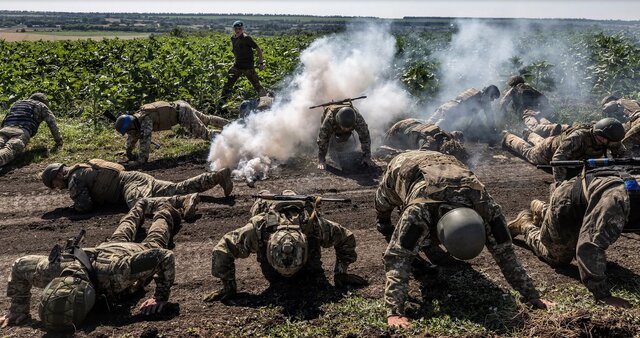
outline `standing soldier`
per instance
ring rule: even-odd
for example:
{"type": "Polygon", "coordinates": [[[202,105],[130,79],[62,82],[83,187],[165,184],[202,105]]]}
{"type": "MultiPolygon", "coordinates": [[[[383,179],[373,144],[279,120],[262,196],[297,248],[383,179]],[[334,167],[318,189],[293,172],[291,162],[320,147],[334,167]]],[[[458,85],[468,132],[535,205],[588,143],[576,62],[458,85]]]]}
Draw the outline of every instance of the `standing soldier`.
{"type": "Polygon", "coordinates": [[[389,326],[408,327],[410,323],[405,315],[405,305],[408,295],[409,275],[413,261],[426,246],[442,244],[453,257],[466,260],[476,257],[486,245],[508,282],[531,304],[542,309],[553,304],[541,299],[530,278],[515,256],[511,240],[502,211],[472,172],[454,157],[431,151],[410,151],[399,155],[390,162],[376,193],[375,205],[378,230],[385,235],[392,234],[389,244],[384,254],[384,263],[386,275],[385,296],[389,326]],[[391,225],[391,214],[397,207],[401,213],[397,226],[391,225]]]}
{"type": "Polygon", "coordinates": [[[363,117],[349,101],[348,103],[331,105],[325,107],[321,120],[321,125],[317,140],[318,148],[318,169],[324,170],[326,163],[326,156],[332,139],[337,143],[345,143],[350,139],[354,130],[358,133],[360,143],[362,152],[362,163],[373,168],[375,164],[371,159],[371,141],[368,127],[363,117]]]}
{"type": "Polygon", "coordinates": [[[205,191],[221,184],[225,196],[229,196],[233,188],[233,182],[231,178],[231,172],[228,168],[212,173],[204,173],[178,183],[154,179],[151,175],[136,171],[126,171],[120,164],[93,158],[86,163],[80,163],[70,167],[60,163],[54,163],[47,166],[41,175],[43,183],[51,189],[69,189],[70,196],[74,203],[73,208],[79,212],[89,212],[95,205],[114,204],[125,204],[131,208],[140,198],[147,198],[153,201],[163,201],[174,195],[181,195],[192,194],[188,202],[194,207],[187,217],[195,216],[195,205],[198,201],[197,193],[205,191]]]}
{"type": "MultiPolygon", "coordinates": [[[[224,300],[236,295],[235,258],[246,258],[252,253],[256,253],[264,276],[270,281],[285,277],[301,276],[322,272],[321,248],[334,247],[336,254],[336,262],[334,272],[334,282],[336,286],[351,285],[361,286],[367,284],[366,280],[359,276],[347,273],[348,266],[357,260],[355,237],[352,232],[338,224],[325,218],[316,210],[317,204],[303,200],[274,201],[258,199],[251,208],[252,217],[247,225],[226,234],[214,248],[212,256],[212,275],[222,280],[222,288],[209,294],[204,301],[224,300]]],[[[285,190],[282,195],[289,196],[298,195],[293,191],[285,190]]],[[[261,195],[270,193],[267,191],[260,191],[261,195]]]]}
{"type": "Polygon", "coordinates": [[[517,218],[508,224],[512,236],[523,235],[528,246],[537,256],[553,266],[566,265],[576,258],[581,280],[598,301],[618,307],[631,307],[629,301],[611,295],[611,286],[607,284],[606,269],[606,249],[618,239],[622,232],[640,232],[640,188],[636,180],[639,176],[631,176],[622,168],[610,167],[588,171],[584,177],[576,177],[564,182],[555,189],[548,203],[537,200],[532,201],[530,209],[522,211],[517,218]]]}
{"type": "Polygon", "coordinates": [[[431,150],[454,156],[461,161],[464,161],[469,157],[462,143],[463,134],[459,131],[448,133],[444,131],[436,125],[419,119],[409,118],[400,121],[396,123],[385,133],[383,145],[389,148],[400,150],[431,150]]]}
{"type": "Polygon", "coordinates": [[[101,296],[111,303],[124,300],[135,291],[143,289],[145,284],[154,279],[156,286],[154,296],[141,303],[140,310],[143,314],[151,314],[162,311],[168,300],[175,276],[175,259],[173,253],[168,248],[179,228],[182,215],[169,203],[165,203],[154,211],[153,223],[148,230],[146,238],[140,242],[135,242],[137,232],[144,222],[144,210],[148,208],[146,200],[140,199],[120,222],[118,227],[109,240],[93,248],[82,249],[77,244],[69,246],[62,252],[54,250],[49,256],[29,255],[17,259],[12,266],[7,285],[7,294],[11,302],[8,312],[0,318],[3,328],[12,323],[19,324],[29,317],[31,292],[32,287],[45,288],[39,302],[39,317],[47,330],[73,330],[80,327],[86,316],[91,310],[96,300],[101,296]]]}
{"type": "Polygon", "coordinates": [[[240,76],[245,76],[250,82],[260,97],[266,96],[267,92],[261,85],[257,74],[255,70],[253,51],[255,49],[258,59],[258,66],[260,70],[264,70],[265,64],[262,51],[252,37],[244,33],[244,25],[242,21],[235,21],[233,24],[234,34],[231,38],[232,50],[235,58],[234,65],[228,71],[227,79],[222,90],[221,99],[222,104],[226,102],[234,85],[240,76]]]}
{"type": "MultiPolygon", "coordinates": [[[[623,157],[626,153],[626,148],[620,143],[625,135],[624,127],[620,122],[612,118],[606,118],[596,122],[593,126],[587,125],[581,125],[569,128],[560,135],[549,137],[533,145],[511,133],[505,133],[503,140],[503,147],[512,151],[535,165],[548,164],[552,161],[571,160],[577,160],[593,158],[607,157],[607,150],[611,151],[613,157],[623,157]]],[[[567,168],[553,167],[553,174],[556,185],[567,179],[567,168]]],[[[529,135],[530,141],[535,133],[529,135]]]]}
{"type": "Polygon", "coordinates": [[[480,91],[474,88],[470,88],[459,94],[456,98],[445,103],[438,108],[431,116],[428,121],[449,130],[461,130],[466,133],[473,129],[478,129],[478,119],[484,118],[486,122],[486,128],[494,131],[495,127],[493,112],[491,106],[491,102],[500,97],[500,93],[498,89],[495,85],[489,85],[480,91]]]}
{"type": "Polygon", "coordinates": [[[158,131],[169,130],[175,125],[179,124],[183,126],[192,133],[193,136],[209,141],[220,131],[207,129],[207,125],[212,125],[217,128],[223,128],[229,121],[220,117],[204,114],[198,111],[187,102],[179,100],[171,102],[159,101],[143,105],[138,111],[131,115],[125,114],[118,117],[115,122],[115,129],[122,135],[127,134],[126,149],[126,155],[130,161],[136,161],[139,163],[147,163],[149,156],[152,131],[158,131]],[[139,149],[139,154],[134,154],[134,149],[139,140],[140,144],[139,149]]]}
{"type": "Polygon", "coordinates": [[[44,120],[47,124],[55,141],[55,145],[51,151],[55,151],[63,145],[63,141],[57,126],[54,115],[48,107],[49,103],[46,95],[42,93],[36,92],[27,99],[15,102],[10,108],[8,113],[4,119],[0,131],[0,167],[1,167],[12,161],[16,156],[24,151],[29,141],[37,132],[40,125],[44,120]]]}

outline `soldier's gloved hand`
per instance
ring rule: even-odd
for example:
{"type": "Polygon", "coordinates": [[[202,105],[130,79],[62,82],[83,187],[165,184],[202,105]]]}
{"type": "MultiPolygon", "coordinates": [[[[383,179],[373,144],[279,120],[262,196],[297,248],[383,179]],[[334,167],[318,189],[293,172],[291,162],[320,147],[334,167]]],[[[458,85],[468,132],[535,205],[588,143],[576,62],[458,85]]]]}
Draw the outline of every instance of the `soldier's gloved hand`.
{"type": "Polygon", "coordinates": [[[377,165],[373,161],[370,156],[364,156],[361,163],[369,167],[376,167],[377,165]]]}
{"type": "Polygon", "coordinates": [[[17,325],[21,323],[23,321],[29,318],[30,316],[29,314],[21,313],[15,313],[9,312],[1,317],[0,318],[1,328],[4,328],[11,324],[15,324],[17,325]]]}
{"type": "Polygon", "coordinates": [[[367,280],[364,278],[354,274],[344,273],[338,273],[334,275],[334,282],[336,287],[340,288],[348,286],[365,286],[369,284],[367,280]]]}
{"type": "Polygon", "coordinates": [[[391,222],[391,218],[377,218],[376,225],[376,227],[377,231],[384,235],[386,237],[391,236],[395,228],[394,227],[391,222]]]}
{"type": "Polygon", "coordinates": [[[146,301],[142,303],[139,309],[144,315],[148,315],[152,314],[159,313],[163,310],[164,307],[167,303],[167,301],[160,301],[154,298],[150,298],[146,300],[146,301]]]}
{"type": "Polygon", "coordinates": [[[223,281],[223,287],[219,289],[208,294],[204,299],[205,302],[209,302],[227,300],[233,298],[236,294],[236,288],[235,281],[229,282],[223,281]]]}

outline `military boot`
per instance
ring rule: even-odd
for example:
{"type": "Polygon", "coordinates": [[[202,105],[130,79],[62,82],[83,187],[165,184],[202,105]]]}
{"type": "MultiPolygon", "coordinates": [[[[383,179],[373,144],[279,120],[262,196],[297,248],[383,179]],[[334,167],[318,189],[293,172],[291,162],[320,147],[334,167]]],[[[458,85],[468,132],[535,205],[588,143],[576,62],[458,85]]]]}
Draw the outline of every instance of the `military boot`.
{"type": "Polygon", "coordinates": [[[231,175],[231,169],[227,168],[224,169],[219,171],[218,170],[218,174],[220,179],[220,184],[223,189],[225,197],[228,197],[231,193],[233,189],[234,184],[231,175]]]}
{"type": "Polygon", "coordinates": [[[525,211],[521,211],[515,219],[507,224],[507,226],[512,238],[524,233],[527,227],[533,226],[533,223],[531,211],[527,210],[523,210],[525,211]]]}
{"type": "Polygon", "coordinates": [[[540,227],[544,213],[544,209],[546,205],[546,203],[540,200],[535,199],[531,201],[530,207],[532,215],[532,221],[535,226],[540,227]]]}

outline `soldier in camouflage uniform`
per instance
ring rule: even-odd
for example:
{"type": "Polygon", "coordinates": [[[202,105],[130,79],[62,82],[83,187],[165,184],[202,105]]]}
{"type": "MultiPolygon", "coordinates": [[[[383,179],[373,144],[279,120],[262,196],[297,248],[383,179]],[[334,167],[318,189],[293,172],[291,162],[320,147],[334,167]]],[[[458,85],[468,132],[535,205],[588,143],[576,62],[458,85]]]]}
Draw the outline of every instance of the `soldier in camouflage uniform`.
{"type": "MultiPolygon", "coordinates": [[[[252,217],[247,225],[225,234],[212,251],[212,275],[222,280],[222,288],[209,294],[204,300],[209,301],[227,299],[234,296],[236,292],[235,267],[234,261],[238,258],[247,258],[250,254],[255,253],[264,275],[270,282],[285,277],[313,275],[322,271],[321,248],[335,247],[336,261],[334,272],[334,281],[336,286],[349,285],[365,285],[367,281],[356,275],[347,273],[348,266],[357,260],[355,237],[352,232],[338,224],[323,217],[316,209],[316,204],[300,200],[288,201],[276,201],[257,199],[251,209],[252,217]]],[[[297,195],[292,190],[285,190],[282,195],[297,195]]],[[[259,194],[270,194],[267,190],[259,194]]]]}
{"type": "Polygon", "coordinates": [[[254,99],[244,100],[239,107],[238,114],[240,118],[246,118],[252,113],[258,111],[264,111],[270,109],[274,102],[274,98],[272,94],[267,94],[269,95],[259,97],[258,99],[254,99]]]}
{"type": "Polygon", "coordinates": [[[30,139],[35,136],[41,123],[45,121],[49,128],[56,144],[52,151],[55,151],[63,145],[63,141],[58,128],[53,114],[48,107],[48,100],[45,94],[41,93],[35,93],[27,99],[15,102],[10,108],[2,123],[0,131],[0,167],[1,167],[12,161],[16,156],[24,151],[30,139]]]}
{"type": "Polygon", "coordinates": [[[408,320],[405,316],[405,305],[408,295],[409,276],[412,262],[421,250],[430,245],[437,245],[439,241],[436,235],[436,225],[441,217],[451,210],[464,207],[473,209],[483,220],[486,239],[482,239],[509,283],[513,287],[522,295],[525,300],[539,307],[545,307],[551,303],[540,300],[540,296],[524,269],[516,258],[501,208],[490,196],[474,174],[463,164],[451,156],[432,151],[410,151],[399,155],[390,162],[376,193],[375,202],[379,231],[392,233],[391,240],[384,255],[384,262],[386,274],[385,301],[388,311],[388,325],[408,327],[408,320]],[[395,208],[400,209],[401,215],[396,226],[391,225],[390,217],[395,208]]]}
{"type": "Polygon", "coordinates": [[[510,88],[504,95],[500,102],[501,111],[506,113],[510,104],[516,116],[523,116],[526,109],[527,110],[531,110],[538,113],[539,118],[548,117],[552,114],[552,109],[545,95],[529,84],[525,82],[524,78],[520,76],[512,76],[507,83],[510,88]]]}
{"type": "MultiPolygon", "coordinates": [[[[0,320],[4,326],[14,323],[18,324],[30,316],[31,287],[45,288],[40,304],[40,317],[47,329],[62,330],[79,326],[86,315],[91,309],[97,295],[105,295],[107,301],[112,303],[124,299],[133,292],[142,289],[152,278],[156,285],[154,296],[142,303],[140,310],[145,314],[160,312],[169,299],[170,290],[175,278],[175,259],[172,251],[168,250],[169,245],[179,228],[181,219],[178,211],[168,202],[153,210],[154,214],[153,222],[147,232],[146,238],[140,242],[135,242],[136,234],[144,222],[144,210],[148,208],[146,199],[140,199],[127,214],[123,217],[113,235],[105,242],[93,248],[87,248],[75,253],[71,253],[65,250],[56,257],[33,255],[25,256],[17,259],[12,266],[8,280],[7,291],[11,304],[7,313],[0,320]],[[78,291],[64,292],[78,284],[84,284],[91,292],[85,295],[85,302],[79,301],[78,291]]],[[[174,204],[179,198],[174,198],[174,204]]]]}
{"type": "Polygon", "coordinates": [[[115,121],[115,129],[122,135],[127,134],[126,149],[126,153],[129,160],[144,163],[148,161],[150,149],[152,131],[158,131],[169,130],[175,125],[179,124],[185,127],[194,136],[209,141],[220,131],[209,129],[206,126],[211,125],[220,129],[230,122],[226,119],[216,116],[203,114],[192,107],[189,103],[180,100],[171,102],[159,101],[143,105],[138,111],[131,115],[127,114],[122,115],[115,121]],[[139,154],[134,154],[135,146],[140,141],[139,154]]]}
{"type": "Polygon", "coordinates": [[[491,85],[479,90],[472,88],[468,89],[461,93],[454,99],[447,102],[440,106],[430,117],[427,122],[435,124],[448,130],[461,130],[466,133],[472,129],[478,129],[480,118],[485,120],[485,127],[491,130],[495,129],[495,124],[491,102],[501,96],[497,86],[491,85]]]}
{"type": "MultiPolygon", "coordinates": [[[[599,121],[592,126],[588,125],[580,125],[569,128],[559,135],[546,138],[539,143],[533,145],[511,133],[505,132],[503,140],[503,147],[517,154],[533,164],[547,164],[551,161],[572,160],[606,157],[608,149],[614,157],[622,157],[626,155],[626,149],[620,142],[624,136],[624,130],[621,123],[616,120],[607,118],[599,121]],[[611,122],[617,129],[615,133],[610,133],[611,129],[604,130],[597,126],[611,122]]],[[[553,167],[553,173],[556,184],[567,179],[567,169],[562,167],[553,167]]],[[[528,136],[531,140],[533,133],[528,136]]]]}
{"type": "Polygon", "coordinates": [[[351,103],[343,104],[332,105],[325,107],[321,120],[321,125],[317,139],[318,149],[318,169],[325,169],[326,157],[328,152],[330,143],[332,139],[338,143],[343,143],[348,141],[351,137],[354,130],[358,133],[362,151],[362,163],[374,168],[375,164],[371,159],[371,141],[368,126],[361,114],[355,108],[351,103]]]}
{"type": "Polygon", "coordinates": [[[537,200],[532,201],[530,210],[522,211],[515,220],[511,221],[508,226],[513,236],[523,235],[527,244],[536,255],[553,266],[566,265],[576,259],[582,281],[596,299],[615,306],[629,307],[630,303],[623,299],[612,296],[606,277],[606,249],[618,239],[622,232],[639,232],[640,208],[640,188],[636,180],[639,176],[631,176],[624,171],[614,167],[588,171],[585,178],[575,177],[560,184],[553,193],[549,203],[537,200]]]}
{"type": "Polygon", "coordinates": [[[562,124],[554,123],[550,121],[545,117],[540,117],[541,113],[530,109],[525,109],[522,116],[524,124],[526,125],[529,131],[538,135],[545,138],[558,135],[569,128],[570,126],[566,124],[562,124]]]}
{"type": "Polygon", "coordinates": [[[85,163],[81,163],[68,167],[63,164],[55,163],[48,166],[42,174],[43,184],[52,189],[69,189],[70,196],[74,203],[73,208],[79,212],[88,212],[95,206],[107,204],[125,204],[131,208],[140,198],[148,198],[152,200],[165,200],[174,195],[182,195],[203,192],[220,184],[223,189],[225,196],[229,196],[233,188],[233,182],[231,178],[231,172],[228,168],[212,173],[204,173],[178,183],[154,179],[151,175],[135,171],[127,171],[119,164],[97,159],[85,163]]]}
{"type": "Polygon", "coordinates": [[[468,155],[462,143],[462,132],[456,131],[449,134],[436,125],[419,119],[409,118],[400,121],[396,123],[385,133],[383,145],[389,148],[398,150],[398,152],[404,150],[417,150],[417,149],[438,151],[445,154],[452,155],[462,161],[467,159],[468,155]]]}
{"type": "Polygon", "coordinates": [[[626,133],[625,137],[622,142],[625,147],[630,150],[640,144],[640,102],[635,100],[621,99],[611,95],[604,98],[601,103],[602,105],[603,114],[606,116],[612,117],[624,122],[626,133]]]}

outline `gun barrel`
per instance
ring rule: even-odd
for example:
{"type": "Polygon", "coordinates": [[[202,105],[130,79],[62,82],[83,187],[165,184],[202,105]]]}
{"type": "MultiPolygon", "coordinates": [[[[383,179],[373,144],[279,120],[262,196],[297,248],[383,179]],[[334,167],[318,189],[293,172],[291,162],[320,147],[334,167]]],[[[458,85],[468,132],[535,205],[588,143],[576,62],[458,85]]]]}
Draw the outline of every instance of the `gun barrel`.
{"type": "Polygon", "coordinates": [[[309,107],[309,109],[313,109],[319,107],[323,107],[335,104],[340,104],[353,101],[356,100],[367,98],[367,97],[368,96],[365,95],[361,96],[353,98],[349,98],[341,100],[333,101],[328,102],[312,106],[309,107]]]}
{"type": "Polygon", "coordinates": [[[267,200],[286,201],[297,201],[301,200],[313,202],[319,197],[320,201],[335,202],[344,202],[348,203],[352,200],[348,198],[342,199],[344,198],[324,198],[320,196],[308,195],[277,195],[273,194],[269,195],[263,194],[255,194],[250,196],[254,198],[259,198],[267,200]]]}

